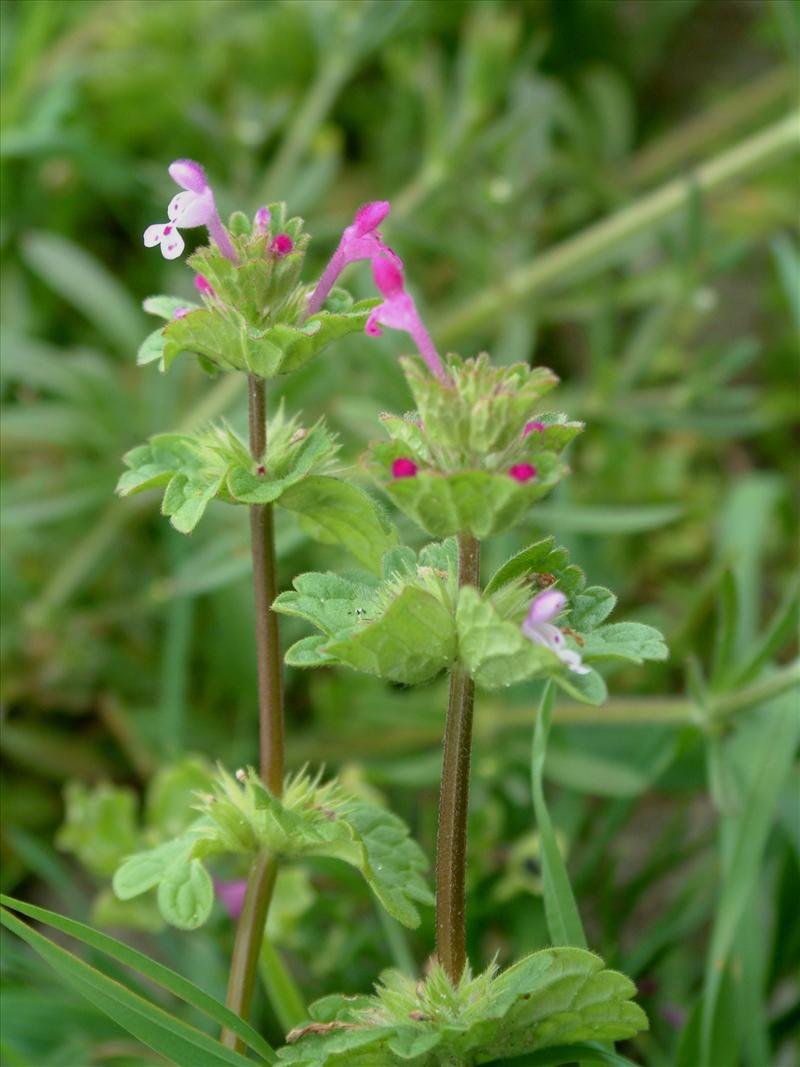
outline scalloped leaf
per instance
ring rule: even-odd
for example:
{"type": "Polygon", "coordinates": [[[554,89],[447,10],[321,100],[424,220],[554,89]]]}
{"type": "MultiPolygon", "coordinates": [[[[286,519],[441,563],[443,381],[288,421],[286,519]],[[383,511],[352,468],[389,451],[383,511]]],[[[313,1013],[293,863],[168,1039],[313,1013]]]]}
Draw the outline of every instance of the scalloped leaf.
{"type": "Polygon", "coordinates": [[[186,834],[151,849],[132,854],[125,859],[115,872],[112,882],[112,887],[116,896],[121,900],[131,899],[157,886],[166,875],[170,867],[175,863],[181,864],[188,857],[193,842],[186,834]]]}
{"type": "Polygon", "coordinates": [[[616,606],[617,596],[603,586],[590,586],[578,593],[571,599],[569,621],[571,628],[583,634],[593,630],[603,622],[616,606]]]}
{"type": "Polygon", "coordinates": [[[163,367],[167,370],[174,359],[184,351],[202,356],[222,369],[245,371],[268,379],[299,369],[322,352],[329,344],[349,334],[363,329],[370,311],[377,304],[375,300],[359,301],[347,312],[320,311],[298,326],[278,322],[261,329],[249,326],[242,315],[231,309],[201,308],[169,323],[163,330],[163,367]]]}
{"type": "Polygon", "coordinates": [[[477,684],[486,689],[495,689],[536,677],[542,677],[562,670],[562,663],[555,654],[545,647],[535,644],[524,635],[519,624],[504,620],[491,602],[483,598],[474,588],[468,586],[461,589],[456,614],[459,658],[477,684]]]}
{"type": "Polygon", "coordinates": [[[669,653],[662,634],[652,626],[635,622],[620,622],[599,627],[586,636],[582,653],[585,658],[598,660],[621,659],[641,664],[644,660],[667,660],[669,653]]]}
{"type": "Polygon", "coordinates": [[[132,789],[103,783],[91,788],[79,781],[68,782],[64,792],[65,817],[56,839],[57,848],[73,853],[90,872],[101,877],[107,877],[114,873],[121,859],[139,846],[140,835],[137,823],[137,797],[132,789]]]}
{"type": "Polygon", "coordinates": [[[261,475],[254,471],[252,460],[237,464],[230,469],[227,476],[227,487],[232,497],[240,503],[251,504],[262,504],[271,502],[279,498],[284,490],[302,479],[314,468],[335,452],[336,446],[330,434],[320,425],[310,431],[300,442],[277,462],[273,461],[268,447],[268,455],[265,459],[266,473],[261,475]]]}
{"type": "Polygon", "coordinates": [[[457,648],[455,626],[452,615],[433,594],[414,586],[406,586],[382,615],[348,636],[331,642],[325,647],[328,653],[353,668],[396,682],[411,685],[429,681],[455,662],[457,648]]]}
{"type": "Polygon", "coordinates": [[[539,585],[539,578],[543,587],[552,583],[551,578],[557,579],[558,587],[569,597],[573,599],[586,582],[583,573],[575,564],[570,564],[567,550],[560,546],[556,546],[554,537],[550,536],[524,549],[505,562],[494,574],[486,585],[485,594],[489,595],[510,582],[520,578],[534,579],[534,584],[539,585]]]}
{"type": "Polygon", "coordinates": [[[622,974],[605,969],[602,959],[587,951],[575,948],[552,948],[528,956],[498,976],[493,968],[473,979],[468,971],[455,988],[437,965],[422,982],[391,972],[385,973],[375,995],[369,998],[325,998],[310,1007],[311,1022],[288,1035],[288,1044],[278,1051],[279,1062],[297,1067],[333,1067],[348,1064],[400,1067],[412,1060],[416,1067],[451,1067],[455,1062],[465,1067],[557,1047],[574,1046],[574,1059],[580,1060],[581,1041],[622,1041],[649,1027],[643,1010],[631,1000],[636,991],[633,983],[622,974]]]}
{"type": "Polygon", "coordinates": [[[180,532],[189,533],[202,516],[209,502],[217,496],[222,488],[230,461],[217,449],[208,447],[200,437],[175,434],[158,434],[147,443],[131,450],[122,459],[130,469],[122,474],[117,485],[117,492],[123,496],[166,484],[162,505],[162,512],[180,532]]]}
{"type": "Polygon", "coordinates": [[[313,538],[326,544],[342,544],[364,565],[378,572],[383,554],[397,542],[396,529],[373,498],[358,486],[325,475],[309,476],[288,488],[281,496],[280,505],[297,514],[302,528],[313,538]]]}
{"type": "Polygon", "coordinates": [[[160,911],[166,921],[178,929],[193,930],[204,924],[211,912],[214,899],[214,890],[211,878],[202,863],[195,858],[184,862],[176,862],[168,868],[158,886],[157,902],[160,911]]]}
{"type": "Polygon", "coordinates": [[[497,474],[474,470],[446,474],[422,468],[412,477],[393,478],[391,471],[393,460],[410,455],[404,445],[397,442],[382,442],[373,445],[368,454],[368,469],[375,480],[400,509],[434,537],[442,539],[465,531],[479,538],[486,538],[508,530],[521,521],[534,503],[550,491],[568,470],[562,461],[552,453],[537,455],[537,477],[521,484],[507,473],[497,474]]]}

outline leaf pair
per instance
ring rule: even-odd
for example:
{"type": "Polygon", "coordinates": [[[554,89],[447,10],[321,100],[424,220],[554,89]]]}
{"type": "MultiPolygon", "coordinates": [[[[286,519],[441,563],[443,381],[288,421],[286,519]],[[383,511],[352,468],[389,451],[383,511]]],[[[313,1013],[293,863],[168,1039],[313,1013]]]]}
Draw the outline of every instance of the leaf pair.
{"type": "MultiPolygon", "coordinates": [[[[278,1052],[279,1062],[301,1067],[330,1067],[355,1063],[385,1067],[413,1062],[416,1067],[443,1067],[457,1062],[467,1067],[493,1059],[501,1061],[530,1052],[589,1040],[610,1041],[625,1039],[648,1027],[644,1013],[631,999],[636,988],[624,975],[605,969],[601,959],[582,949],[557,947],[532,954],[498,975],[495,966],[473,979],[468,972],[455,987],[437,965],[422,983],[395,972],[386,973],[374,997],[327,997],[310,1007],[311,1023],[295,1032],[289,1045],[278,1052]]],[[[577,1047],[568,1059],[578,1059],[577,1047]]]]}
{"type": "Polygon", "coordinates": [[[549,675],[576,699],[598,704],[606,698],[605,683],[594,670],[583,676],[567,671],[555,652],[526,638],[521,627],[533,589],[555,585],[571,598],[567,620],[586,660],[624,659],[635,661],[666,658],[667,650],[658,631],[639,623],[600,625],[613,608],[617,599],[604,587],[586,587],[583,573],[569,562],[567,552],[548,538],[518,554],[500,568],[482,593],[470,586],[456,590],[456,548],[453,539],[423,548],[418,560],[410,549],[394,550],[384,557],[384,579],[381,583],[370,575],[305,574],[294,580],[295,591],[282,593],[275,601],[274,610],[306,619],[323,633],[303,639],[290,648],[285,659],[292,666],[309,667],[340,663],[391,681],[409,685],[424,683],[460,661],[478,685],[488,690],[549,675]]]}
{"type": "Polygon", "coordinates": [[[240,784],[222,771],[212,793],[202,803],[204,814],[183,835],[158,847],[129,856],[113,876],[114,892],[125,901],[157,887],[159,908],[167,921],[182,929],[195,929],[207,920],[213,903],[213,884],[201,860],[215,854],[243,855],[250,858],[264,851],[287,861],[311,857],[339,859],[358,869],[387,912],[407,926],[417,926],[420,920],[416,904],[433,902],[423,875],[428,862],[401,819],[385,809],[346,796],[334,781],[323,785],[303,772],[289,780],[281,799],[270,793],[252,772],[240,784]]]}

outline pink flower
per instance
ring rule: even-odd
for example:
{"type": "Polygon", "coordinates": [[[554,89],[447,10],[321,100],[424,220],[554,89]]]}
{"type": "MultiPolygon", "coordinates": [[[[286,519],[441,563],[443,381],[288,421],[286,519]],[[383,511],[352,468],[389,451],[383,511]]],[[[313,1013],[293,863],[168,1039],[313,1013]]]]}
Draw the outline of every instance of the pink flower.
{"type": "Polygon", "coordinates": [[[270,252],[278,258],[282,258],[291,252],[294,246],[293,240],[287,234],[278,234],[272,241],[270,245],[270,252]]]}
{"type": "Polygon", "coordinates": [[[316,288],[310,297],[307,312],[309,316],[318,312],[334,285],[338,277],[348,264],[365,259],[374,259],[378,256],[388,256],[402,266],[400,259],[383,241],[377,229],[389,213],[390,205],[388,201],[377,201],[362,206],[356,213],[353,223],[344,230],[338,246],[325,269],[316,288]]]}
{"type": "Polygon", "coordinates": [[[168,223],[149,225],[144,234],[145,247],[160,245],[163,257],[173,260],[181,255],[185,245],[179,229],[206,226],[223,255],[236,262],[236,255],[227,232],[222,225],[216,208],[213,191],[207,182],[203,166],[191,160],[176,160],[168,167],[170,176],[183,190],[174,196],[167,207],[168,223]]]}
{"type": "Polygon", "coordinates": [[[573,672],[579,674],[589,673],[590,668],[584,666],[579,653],[567,647],[564,635],[551,621],[563,610],[568,600],[560,590],[548,589],[540,593],[532,600],[527,617],[522,624],[522,631],[532,642],[548,648],[573,672]]]}
{"type": "Polygon", "coordinates": [[[238,920],[241,913],[247,886],[247,879],[228,880],[215,878],[214,883],[216,893],[224,909],[233,920],[238,920]]]}
{"type": "Polygon", "coordinates": [[[261,233],[265,233],[271,220],[271,211],[265,206],[263,206],[257,210],[255,217],[255,222],[258,229],[261,233]]]}
{"type": "Polygon", "coordinates": [[[395,478],[404,478],[416,476],[418,469],[417,465],[414,461],[407,457],[399,457],[392,462],[392,476],[395,478]]]}
{"type": "Polygon", "coordinates": [[[187,307],[177,307],[173,313],[173,319],[180,319],[184,317],[189,313],[190,309],[187,307]]]}
{"type": "Polygon", "coordinates": [[[433,342],[418,313],[412,297],[405,291],[402,264],[395,258],[380,256],[373,259],[373,274],[376,285],[384,298],[384,302],[373,309],[364,329],[371,336],[382,335],[381,325],[408,332],[416,344],[420,354],[433,375],[446,385],[449,379],[433,342]]]}
{"type": "Polygon", "coordinates": [[[532,464],[522,463],[513,466],[509,469],[508,474],[520,483],[525,483],[537,476],[537,469],[532,464]]]}
{"type": "Polygon", "coordinates": [[[215,297],[215,292],[213,288],[206,278],[202,274],[198,274],[195,276],[194,283],[195,287],[201,295],[211,298],[215,297]]]}
{"type": "Polygon", "coordinates": [[[532,432],[543,432],[546,427],[544,423],[538,420],[534,420],[527,422],[523,430],[522,436],[525,437],[532,432]]]}

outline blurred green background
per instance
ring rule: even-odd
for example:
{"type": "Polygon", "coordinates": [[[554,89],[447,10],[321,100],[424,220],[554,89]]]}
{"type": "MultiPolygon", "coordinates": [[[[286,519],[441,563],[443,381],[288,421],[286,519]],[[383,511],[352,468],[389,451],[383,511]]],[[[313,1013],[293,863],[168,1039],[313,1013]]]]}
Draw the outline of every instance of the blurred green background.
{"type": "MultiPolygon", "coordinates": [[[[164,216],[170,160],[187,156],[204,162],[223,212],[285,198],[314,235],[308,268],[320,270],[357,206],[369,198],[393,201],[385,235],[405,260],[414,291],[441,348],[551,365],[563,379],[558,405],[588,425],[570,456],[574,475],[520,530],[486,547],[486,571],[530,540],[553,533],[595,581],[620,593],[621,613],[662,627],[672,648],[669,664],[607,672],[613,699],[606,712],[563,708],[547,766],[554,808],[592,946],[638,981],[653,1030],[628,1053],[646,1064],[672,1064],[698,991],[716,898],[715,808],[706,788],[704,734],[692,722],[702,675],[724,689],[721,666],[749,658],[787,597],[796,569],[797,336],[800,312],[796,133],[786,125],[797,97],[798,6],[789,0],[70,0],[4,0],[2,6],[3,888],[86,918],[105,879],[55,844],[67,781],[142,787],[170,760],[192,751],[234,766],[255,758],[256,705],[247,523],[240,510],[216,505],[191,539],[174,532],[158,515],[155,498],[113,499],[123,452],[158,430],[194,426],[222,414],[244,427],[243,393],[233,378],[210,383],[188,359],[164,376],[133,361],[149,325],[139,305],[150,292],[191,293],[191,271],[142,247],[143,228],[164,216]]],[[[356,675],[287,673],[291,765],[326,762],[354,785],[386,796],[432,853],[443,689],[401,692],[356,675]]],[[[521,687],[505,700],[480,700],[471,841],[470,942],[475,965],[546,944],[526,770],[534,692],[521,687]]],[[[407,941],[380,921],[363,889],[336,869],[319,868],[283,940],[289,963],[308,993],[366,989],[388,959],[422,962],[432,945],[431,919],[407,941]]],[[[795,776],[782,791],[759,910],[760,946],[745,957],[758,1024],[741,1046],[742,1062],[761,1067],[769,1044],[789,1064],[786,1040],[797,1020],[799,923],[790,906],[800,890],[795,776]]],[[[45,1065],[142,1061],[120,1030],[63,991],[16,946],[6,945],[6,1062],[45,1065]],[[51,1034],[31,1032],[42,989],[55,1005],[51,1034]]],[[[352,338],[272,391],[311,421],[325,414],[352,461],[378,430],[377,413],[410,405],[395,359],[405,341],[387,332],[381,342],[352,338]]],[[[138,933],[141,945],[221,992],[231,928],[222,916],[198,935],[138,933]]],[[[282,514],[279,545],[282,586],[301,570],[352,567],[347,551],[314,545],[282,514]]],[[[793,652],[786,613],[766,656],[787,664],[793,652]]],[[[359,296],[372,295],[369,269],[362,263],[344,281],[359,296]]],[[[87,817],[69,845],[95,834],[124,835],[87,817]]],[[[258,1016],[273,1038],[278,1025],[263,1001],[258,1016]]],[[[286,620],[286,643],[303,631],[286,620]]],[[[746,723],[731,740],[748,746],[746,723]]]]}

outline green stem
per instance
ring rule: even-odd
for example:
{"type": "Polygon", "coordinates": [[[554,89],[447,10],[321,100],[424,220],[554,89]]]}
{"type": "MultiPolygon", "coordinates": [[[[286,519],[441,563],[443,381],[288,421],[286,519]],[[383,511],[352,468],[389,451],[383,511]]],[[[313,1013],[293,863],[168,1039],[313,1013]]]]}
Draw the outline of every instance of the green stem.
{"type": "MultiPolygon", "coordinates": [[[[273,857],[261,853],[254,861],[250,871],[242,910],[237,927],[231,962],[226,1000],[226,1006],[244,1018],[248,1015],[253,993],[257,968],[268,910],[277,874],[277,860],[273,857]]],[[[244,1044],[233,1031],[223,1030],[221,1037],[222,1044],[238,1051],[244,1051],[244,1044]]]]}
{"type": "MultiPolygon", "coordinates": [[[[273,795],[281,795],[284,775],[284,726],[282,669],[278,619],[271,606],[277,594],[277,581],[272,504],[250,506],[251,536],[255,605],[258,684],[260,776],[273,795]]],[[[244,1018],[248,1016],[264,932],[264,926],[277,872],[277,860],[261,855],[255,860],[249,876],[243,909],[239,920],[231,963],[226,1005],[244,1018]]],[[[267,445],[265,381],[252,374],[248,381],[250,450],[255,464],[262,461],[267,445]]],[[[230,1047],[241,1048],[241,1041],[229,1031],[223,1031],[222,1042],[230,1047]]]]}
{"type": "Polygon", "coordinates": [[[259,965],[259,971],[262,983],[272,1006],[284,1035],[308,1019],[308,1015],[306,1004],[292,975],[286,966],[281,954],[266,935],[262,942],[259,965]]]}
{"type": "MultiPolygon", "coordinates": [[[[436,858],[436,950],[439,961],[454,984],[460,980],[466,963],[465,893],[469,783],[474,697],[474,682],[459,665],[451,674],[449,700],[445,732],[439,807],[436,858]]],[[[480,546],[475,537],[461,533],[458,540],[459,558],[458,588],[468,584],[480,588],[480,546]]]]}
{"type": "Polygon", "coordinates": [[[434,333],[441,344],[447,346],[457,339],[478,331],[494,318],[518,303],[577,276],[582,278],[606,265],[634,238],[669,219],[686,206],[699,193],[707,193],[734,179],[761,169],[800,147],[800,123],[795,112],[699,166],[690,174],[671,181],[625,208],[550,249],[532,263],[517,268],[495,286],[487,288],[477,299],[473,298],[461,309],[457,309],[435,325],[434,333]]]}

